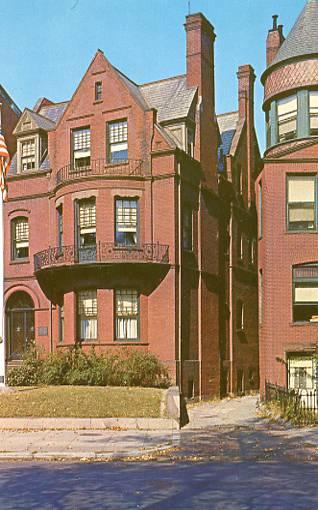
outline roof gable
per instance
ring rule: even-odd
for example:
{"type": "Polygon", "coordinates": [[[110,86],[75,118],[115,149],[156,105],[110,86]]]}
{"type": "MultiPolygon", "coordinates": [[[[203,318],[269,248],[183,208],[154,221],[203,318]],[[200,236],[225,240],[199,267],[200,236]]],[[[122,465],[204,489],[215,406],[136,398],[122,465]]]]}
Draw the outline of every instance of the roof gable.
{"type": "Polygon", "coordinates": [[[16,126],[13,132],[15,135],[19,135],[30,132],[39,130],[40,129],[45,131],[49,131],[55,128],[55,124],[51,120],[47,118],[28,109],[25,109],[16,126]]]}
{"type": "Polygon", "coordinates": [[[281,46],[271,64],[271,66],[289,59],[311,54],[318,54],[318,0],[309,0],[306,4],[284,42],[281,46]]]}

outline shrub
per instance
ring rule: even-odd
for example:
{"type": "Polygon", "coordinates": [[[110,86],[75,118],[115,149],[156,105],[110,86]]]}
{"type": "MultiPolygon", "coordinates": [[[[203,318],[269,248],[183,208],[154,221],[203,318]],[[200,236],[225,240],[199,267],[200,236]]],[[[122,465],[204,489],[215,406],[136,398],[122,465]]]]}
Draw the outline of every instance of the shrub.
{"type": "Polygon", "coordinates": [[[98,356],[93,349],[88,353],[83,352],[80,347],[76,347],[62,353],[50,354],[46,359],[39,359],[36,352],[29,353],[20,367],[11,370],[8,375],[8,385],[16,386],[40,384],[47,385],[72,385],[125,386],[166,387],[170,384],[167,370],[155,355],[143,352],[123,350],[116,354],[98,356]]]}

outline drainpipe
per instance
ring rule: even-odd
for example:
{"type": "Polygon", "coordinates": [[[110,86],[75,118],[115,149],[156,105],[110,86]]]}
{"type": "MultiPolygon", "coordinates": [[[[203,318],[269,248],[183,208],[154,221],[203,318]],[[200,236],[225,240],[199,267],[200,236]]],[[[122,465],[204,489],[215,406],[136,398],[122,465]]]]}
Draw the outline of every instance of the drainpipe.
{"type": "Polygon", "coordinates": [[[181,165],[179,161],[177,164],[177,184],[178,216],[178,258],[177,262],[178,274],[178,351],[179,349],[178,356],[179,367],[178,374],[178,381],[180,392],[182,392],[182,384],[183,380],[182,373],[182,341],[181,318],[181,313],[182,309],[181,304],[181,295],[182,297],[181,284],[182,281],[181,276],[181,253],[182,247],[181,224],[181,165]]]}
{"type": "Polygon", "coordinates": [[[50,300],[50,340],[50,353],[53,353],[53,314],[52,303],[50,300]]]}
{"type": "Polygon", "coordinates": [[[229,258],[229,284],[228,282],[229,288],[229,350],[230,372],[230,393],[233,394],[233,386],[234,382],[233,369],[233,312],[233,230],[232,232],[233,224],[233,207],[231,203],[231,212],[229,228],[230,235],[229,258]]]}
{"type": "Polygon", "coordinates": [[[199,273],[198,292],[198,346],[199,368],[199,398],[202,399],[202,260],[201,237],[201,184],[200,182],[199,189],[199,197],[198,220],[198,269],[199,273]]]}

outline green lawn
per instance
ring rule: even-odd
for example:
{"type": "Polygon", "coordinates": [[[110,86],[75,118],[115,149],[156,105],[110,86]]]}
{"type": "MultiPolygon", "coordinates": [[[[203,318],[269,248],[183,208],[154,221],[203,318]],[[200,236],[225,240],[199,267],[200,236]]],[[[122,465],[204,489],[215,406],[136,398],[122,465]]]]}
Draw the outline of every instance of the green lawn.
{"type": "Polygon", "coordinates": [[[14,392],[0,394],[0,417],[90,417],[94,418],[113,417],[160,417],[160,403],[163,390],[151,388],[107,387],[71,386],[48,386],[42,387],[15,388],[14,392]]]}

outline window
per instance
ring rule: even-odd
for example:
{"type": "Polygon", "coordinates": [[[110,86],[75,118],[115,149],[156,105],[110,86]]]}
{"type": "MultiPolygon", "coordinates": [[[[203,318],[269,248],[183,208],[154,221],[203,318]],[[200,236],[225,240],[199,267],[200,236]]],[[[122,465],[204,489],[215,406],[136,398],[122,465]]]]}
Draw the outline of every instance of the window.
{"type": "Polygon", "coordinates": [[[90,146],[91,142],[90,129],[91,128],[87,127],[85,128],[77,129],[72,131],[72,136],[73,158],[72,163],[74,169],[90,166],[90,146]]]}
{"type": "Polygon", "coordinates": [[[96,245],[96,208],[95,199],[90,199],[88,200],[81,200],[78,204],[78,208],[79,222],[78,226],[79,240],[79,248],[96,245]]]}
{"type": "Polygon", "coordinates": [[[96,83],[95,81],[95,101],[98,101],[102,99],[102,83],[101,81],[97,81],[96,83]]]}
{"type": "Polygon", "coordinates": [[[316,223],[315,218],[316,214],[315,197],[315,176],[295,176],[287,178],[287,204],[288,211],[287,226],[288,230],[312,230],[316,228],[316,223]]]}
{"type": "Polygon", "coordinates": [[[79,339],[83,341],[88,340],[97,340],[97,290],[83,290],[78,293],[77,306],[77,319],[78,335],[79,339]]]}
{"type": "Polygon", "coordinates": [[[314,362],[313,358],[309,356],[297,355],[293,355],[288,357],[288,387],[292,389],[313,389],[314,385],[314,362]]]}
{"type": "Polygon", "coordinates": [[[194,155],[194,130],[190,128],[188,128],[187,133],[187,152],[193,159],[194,155]]]}
{"type": "Polygon", "coordinates": [[[244,330],[244,305],[242,301],[241,300],[237,300],[236,311],[236,330],[239,332],[244,330]]]}
{"type": "Polygon", "coordinates": [[[190,205],[184,205],[182,211],[182,245],[184,250],[192,251],[193,247],[193,211],[190,205]]]}
{"type": "Polygon", "coordinates": [[[108,154],[107,156],[109,163],[113,163],[126,162],[128,159],[128,124],[126,119],[119,121],[108,123],[108,154]]]}
{"type": "Polygon", "coordinates": [[[137,290],[131,289],[121,289],[115,291],[116,324],[116,339],[121,340],[134,340],[138,339],[139,306],[139,298],[137,290]]]}
{"type": "Polygon", "coordinates": [[[58,305],[58,328],[59,342],[61,342],[61,344],[64,340],[64,305],[60,305],[59,307],[58,305]]]}
{"type": "Polygon", "coordinates": [[[294,95],[289,97],[281,99],[277,102],[278,131],[279,142],[295,138],[297,131],[297,97],[298,96],[294,95]]]}
{"type": "Polygon", "coordinates": [[[30,139],[21,142],[21,168],[22,172],[29,171],[35,169],[36,152],[35,147],[35,139],[30,139]]]}
{"type": "Polygon", "coordinates": [[[259,185],[259,201],[258,220],[258,232],[259,238],[262,238],[263,220],[263,199],[262,182],[260,182],[259,185]]]}
{"type": "Polygon", "coordinates": [[[318,91],[312,91],[310,92],[309,93],[309,106],[310,126],[310,135],[318,135],[318,91]]]}
{"type": "Polygon", "coordinates": [[[28,219],[23,217],[19,217],[12,220],[11,224],[12,242],[12,259],[15,260],[24,259],[28,258],[29,254],[29,228],[28,219]]]}
{"type": "Polygon", "coordinates": [[[136,199],[116,199],[115,205],[116,203],[115,234],[115,239],[116,245],[123,246],[136,246],[138,242],[137,223],[138,214],[137,207],[138,203],[136,199]]]}
{"type": "Polygon", "coordinates": [[[293,268],[293,322],[318,322],[318,264],[307,264],[309,265],[298,266],[293,268]]]}
{"type": "Polygon", "coordinates": [[[58,238],[58,247],[61,248],[62,248],[63,244],[63,210],[62,205],[57,208],[57,220],[58,238]]]}

